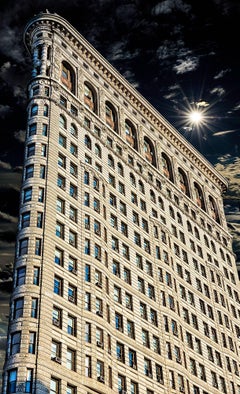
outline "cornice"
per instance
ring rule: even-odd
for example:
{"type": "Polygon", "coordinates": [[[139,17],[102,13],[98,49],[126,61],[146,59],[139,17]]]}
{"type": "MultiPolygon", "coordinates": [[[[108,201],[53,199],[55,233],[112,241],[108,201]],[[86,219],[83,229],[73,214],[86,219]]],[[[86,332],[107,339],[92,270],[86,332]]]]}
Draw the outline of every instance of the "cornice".
{"type": "Polygon", "coordinates": [[[41,13],[30,20],[26,26],[24,33],[24,42],[30,53],[31,51],[31,41],[34,30],[46,26],[54,33],[58,32],[66,39],[70,41],[72,45],[76,47],[76,51],[81,53],[82,59],[89,63],[94,70],[100,75],[130,103],[134,109],[147,119],[150,124],[163,136],[180,152],[195,166],[204,172],[205,176],[214,183],[218,185],[222,192],[226,191],[228,184],[226,179],[219,174],[208,160],[198,152],[171,124],[120,74],[72,25],[63,18],[56,14],[45,13],[41,13]]]}

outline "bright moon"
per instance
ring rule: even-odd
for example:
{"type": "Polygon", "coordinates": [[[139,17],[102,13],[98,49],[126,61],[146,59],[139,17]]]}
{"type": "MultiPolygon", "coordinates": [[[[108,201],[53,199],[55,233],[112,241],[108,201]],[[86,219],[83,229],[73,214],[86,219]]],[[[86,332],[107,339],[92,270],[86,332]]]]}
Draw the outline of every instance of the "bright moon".
{"type": "Polygon", "coordinates": [[[195,111],[194,111],[190,113],[189,116],[191,122],[197,124],[198,124],[202,121],[203,117],[201,112],[195,111]]]}

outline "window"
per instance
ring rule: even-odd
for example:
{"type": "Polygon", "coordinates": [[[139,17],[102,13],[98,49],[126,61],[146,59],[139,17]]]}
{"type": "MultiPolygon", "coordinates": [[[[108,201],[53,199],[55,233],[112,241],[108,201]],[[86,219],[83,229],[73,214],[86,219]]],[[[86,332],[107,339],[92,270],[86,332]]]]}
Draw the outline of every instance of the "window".
{"type": "Polygon", "coordinates": [[[16,270],[16,286],[19,286],[25,284],[26,271],[26,267],[24,266],[25,267],[21,267],[16,270]]]}
{"type": "Polygon", "coordinates": [[[146,358],[145,356],[144,358],[144,374],[150,378],[152,378],[152,364],[151,360],[146,358]]]}
{"type": "Polygon", "coordinates": [[[47,151],[47,145],[45,144],[41,144],[41,155],[42,157],[46,157],[47,151]]]}
{"type": "Polygon", "coordinates": [[[85,360],[85,376],[87,377],[91,377],[92,375],[92,365],[91,356],[86,355],[85,360]]]}
{"type": "Polygon", "coordinates": [[[142,342],[145,347],[150,348],[149,332],[147,330],[143,329],[142,330],[142,342]]]}
{"type": "Polygon", "coordinates": [[[33,104],[30,111],[30,115],[31,117],[34,116],[38,115],[38,105],[37,104],[33,104]]]}
{"type": "Polygon", "coordinates": [[[21,332],[19,331],[11,334],[10,354],[13,355],[20,352],[21,336],[21,332]]]}
{"type": "Polygon", "coordinates": [[[85,342],[90,343],[91,343],[91,323],[87,322],[85,324],[85,342]]]}
{"type": "Polygon", "coordinates": [[[28,253],[28,240],[29,242],[28,238],[24,238],[24,239],[19,240],[19,256],[21,256],[28,253]]]}
{"type": "Polygon", "coordinates": [[[64,135],[60,134],[59,135],[59,141],[58,141],[60,146],[63,146],[61,147],[66,148],[66,137],[64,135]]]}
{"type": "Polygon", "coordinates": [[[76,248],[77,246],[77,233],[76,233],[71,230],[69,230],[69,244],[72,246],[76,248]]]}
{"type": "Polygon", "coordinates": [[[102,383],[104,383],[104,363],[102,361],[98,360],[97,359],[96,368],[97,380],[101,382],[102,383]]]}
{"type": "Polygon", "coordinates": [[[60,175],[58,175],[57,182],[57,186],[64,190],[65,190],[65,186],[66,182],[64,177],[60,175]]]}
{"type": "Polygon", "coordinates": [[[118,375],[118,393],[120,394],[124,392],[126,392],[126,380],[125,376],[123,376],[119,374],[118,375]]]}
{"type": "Polygon", "coordinates": [[[121,288],[115,285],[114,286],[114,301],[120,303],[122,303],[121,292],[121,288]]]}
{"type": "Polygon", "coordinates": [[[38,316],[38,298],[32,298],[31,309],[31,317],[33,318],[37,318],[38,316]]]}
{"type": "Polygon", "coordinates": [[[15,319],[23,316],[23,312],[24,298],[22,297],[14,300],[13,315],[13,319],[15,319]]]}
{"type": "MultiPolygon", "coordinates": [[[[125,293],[125,304],[128,309],[131,310],[133,309],[132,296],[131,294],[127,293],[125,293]]],[[[121,290],[120,288],[119,290],[121,290]]]]}
{"type": "Polygon", "coordinates": [[[77,146],[75,144],[71,143],[70,146],[70,153],[75,156],[77,156],[77,146]]]}
{"type": "Polygon", "coordinates": [[[37,130],[37,123],[33,123],[29,125],[28,130],[28,136],[32,136],[36,134],[37,130]]]}
{"type": "Polygon", "coordinates": [[[67,384],[66,393],[67,394],[76,394],[76,392],[77,388],[74,386],[69,385],[71,384],[67,384]]]}
{"type": "Polygon", "coordinates": [[[31,157],[31,156],[35,155],[35,143],[33,143],[28,145],[27,146],[27,157],[31,157]]]}
{"type": "Polygon", "coordinates": [[[16,393],[17,379],[17,369],[13,369],[8,371],[7,390],[7,393],[9,394],[16,393]]]}
{"type": "Polygon", "coordinates": [[[140,303],[140,315],[143,319],[147,320],[147,307],[145,303],[141,302],[140,303]]]}
{"type": "Polygon", "coordinates": [[[31,369],[27,368],[27,374],[25,384],[25,392],[28,393],[32,393],[33,376],[33,369],[31,369]]]}
{"type": "Polygon", "coordinates": [[[36,340],[36,332],[29,332],[29,340],[28,349],[28,353],[33,354],[35,354],[36,340]]]}
{"type": "Polygon", "coordinates": [[[86,292],[85,295],[85,310],[90,311],[91,309],[91,294],[88,292],[86,292]]]}
{"type": "Polygon", "coordinates": [[[115,325],[116,329],[122,332],[123,330],[123,316],[120,314],[116,312],[115,315],[115,325]]]}
{"type": "Polygon", "coordinates": [[[76,199],[77,199],[77,186],[76,186],[71,183],[70,182],[69,194],[70,196],[76,199]]]}
{"type": "Polygon", "coordinates": [[[52,377],[50,383],[50,394],[60,394],[60,380],[56,378],[52,377]]]}
{"type": "Polygon", "coordinates": [[[94,89],[88,83],[84,83],[84,104],[87,105],[88,108],[93,111],[96,112],[96,95],[94,89]]]}
{"type": "Polygon", "coordinates": [[[76,304],[77,302],[77,288],[74,286],[70,284],[68,284],[68,300],[73,303],[76,304]]]}
{"type": "Polygon", "coordinates": [[[25,172],[25,180],[26,180],[34,176],[34,165],[32,164],[27,166],[26,165],[25,172]]]}
{"type": "Polygon", "coordinates": [[[49,108],[47,104],[44,104],[43,109],[43,116],[48,117],[49,112],[49,108]]]}
{"type": "Polygon", "coordinates": [[[66,360],[66,365],[67,369],[75,371],[76,369],[76,351],[72,349],[68,348],[67,347],[66,360]]]}
{"type": "Polygon", "coordinates": [[[38,286],[39,285],[40,269],[39,267],[34,267],[33,270],[33,284],[38,286]]]}
{"type": "Polygon", "coordinates": [[[135,333],[134,322],[128,319],[127,322],[127,334],[130,338],[135,339],[135,333]]]}
{"type": "Polygon", "coordinates": [[[63,294],[63,279],[57,276],[55,276],[54,281],[54,288],[53,290],[55,294],[62,296],[63,294]]]}
{"type": "Polygon", "coordinates": [[[64,225],[62,223],[58,222],[56,224],[56,236],[62,239],[64,239],[64,225]]]}
{"type": "Polygon", "coordinates": [[[124,345],[122,343],[118,342],[116,344],[116,356],[118,361],[125,362],[125,360],[124,345]]]}
{"type": "Polygon", "coordinates": [[[40,256],[41,254],[42,245],[42,241],[41,238],[36,238],[35,243],[35,255],[40,256]]]}

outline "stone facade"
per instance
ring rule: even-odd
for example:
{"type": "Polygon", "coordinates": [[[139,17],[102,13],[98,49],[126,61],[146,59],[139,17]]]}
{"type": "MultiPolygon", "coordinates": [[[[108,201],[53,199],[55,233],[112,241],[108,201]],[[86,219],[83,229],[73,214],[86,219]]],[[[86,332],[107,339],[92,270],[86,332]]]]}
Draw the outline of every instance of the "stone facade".
{"type": "Polygon", "coordinates": [[[222,194],[227,186],[226,182],[206,160],[64,19],[55,14],[43,13],[33,18],[25,28],[25,43],[33,59],[32,79],[29,83],[29,96],[26,146],[15,263],[14,290],[12,295],[7,354],[4,370],[3,393],[26,392],[60,394],[126,393],[131,394],[153,394],[185,392],[190,394],[240,393],[239,364],[240,313],[238,276],[223,208],[222,194]]]}

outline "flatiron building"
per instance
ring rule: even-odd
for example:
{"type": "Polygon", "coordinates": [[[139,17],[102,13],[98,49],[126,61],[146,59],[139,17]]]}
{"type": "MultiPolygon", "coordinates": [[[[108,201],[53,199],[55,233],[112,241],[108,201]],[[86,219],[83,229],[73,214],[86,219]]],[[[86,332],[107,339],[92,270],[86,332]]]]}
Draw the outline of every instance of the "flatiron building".
{"type": "Polygon", "coordinates": [[[202,155],[182,137],[172,125],[162,116],[64,19],[56,14],[41,13],[28,22],[24,34],[25,45],[32,59],[32,75],[28,86],[27,129],[16,248],[14,279],[6,356],[3,378],[3,394],[24,393],[49,394],[159,394],[176,393],[197,394],[240,393],[239,363],[240,313],[238,276],[231,241],[224,213],[222,195],[227,186],[226,181],[202,155]]]}

